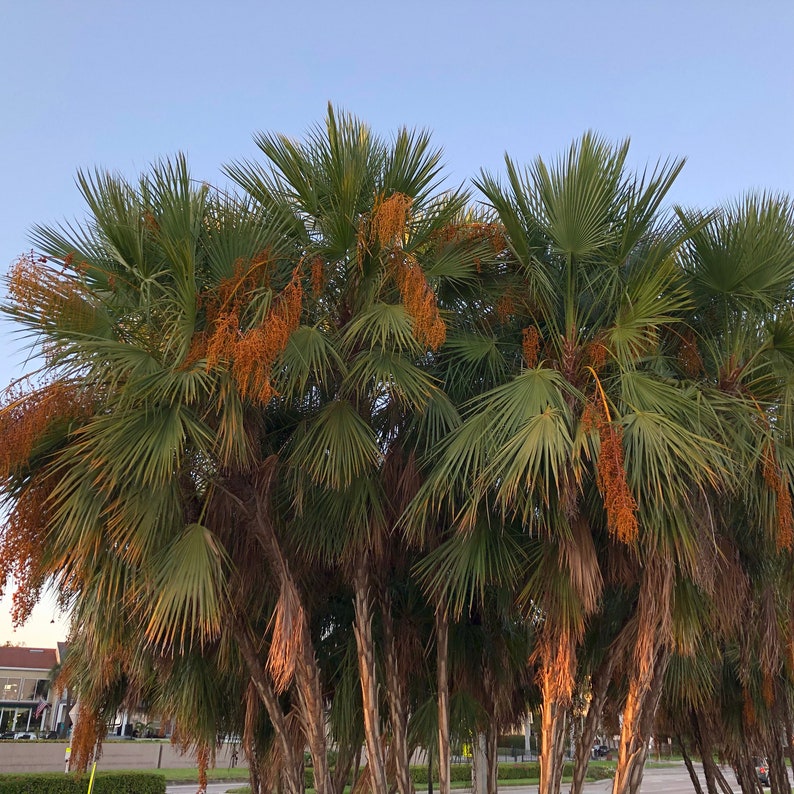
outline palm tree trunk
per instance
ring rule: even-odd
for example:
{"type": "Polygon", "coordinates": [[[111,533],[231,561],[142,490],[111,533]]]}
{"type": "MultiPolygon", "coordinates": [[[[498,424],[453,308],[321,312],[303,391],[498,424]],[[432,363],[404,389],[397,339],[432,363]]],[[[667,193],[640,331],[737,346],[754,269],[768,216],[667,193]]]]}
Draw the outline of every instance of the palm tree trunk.
{"type": "Polygon", "coordinates": [[[348,744],[338,746],[336,763],[332,777],[333,788],[334,794],[342,794],[347,783],[357,757],[360,757],[360,746],[356,748],[356,752],[348,744]]]}
{"type": "Polygon", "coordinates": [[[703,794],[703,792],[698,775],[691,758],[687,752],[682,736],[678,733],[676,736],[679,746],[681,749],[683,759],[696,793],[697,794],[703,794]]]}
{"type": "Polygon", "coordinates": [[[772,735],[768,743],[770,751],[768,761],[770,776],[770,782],[771,794],[791,794],[791,789],[784,757],[782,745],[776,731],[772,731],[772,735]]]}
{"type": "Polygon", "coordinates": [[[641,670],[633,676],[630,685],[626,706],[624,710],[618,761],[612,790],[614,794],[638,794],[642,780],[652,725],[659,703],[664,675],[669,659],[669,653],[666,647],[658,647],[655,659],[646,670],[641,670]]]}
{"type": "Polygon", "coordinates": [[[367,570],[365,564],[360,564],[354,576],[354,593],[355,617],[354,632],[357,644],[362,695],[367,761],[372,794],[387,794],[387,777],[381,740],[375,648],[372,629],[372,617],[367,570]]]}
{"type": "Polygon", "coordinates": [[[757,777],[752,759],[745,750],[736,755],[734,762],[734,767],[739,785],[743,794],[763,794],[763,790],[757,777]]]}
{"type": "Polygon", "coordinates": [[[312,759],[314,780],[314,787],[316,794],[333,794],[333,787],[328,760],[325,711],[322,693],[320,672],[309,633],[309,627],[304,613],[302,651],[296,663],[296,679],[307,741],[312,759]]]}
{"type": "Polygon", "coordinates": [[[690,719],[693,733],[701,756],[707,787],[709,794],[718,794],[718,786],[724,794],[732,794],[732,790],[713,758],[713,746],[712,733],[705,718],[693,709],[690,712],[690,719]]]}
{"type": "Polygon", "coordinates": [[[541,745],[539,755],[540,769],[538,794],[558,794],[561,785],[565,739],[566,718],[573,686],[573,670],[575,663],[574,641],[570,636],[559,636],[553,639],[547,638],[541,639],[540,650],[541,668],[539,674],[542,698],[541,715],[541,745]]]}
{"type": "Polygon", "coordinates": [[[414,790],[413,780],[410,775],[410,755],[408,745],[408,723],[405,698],[405,691],[397,654],[397,640],[395,635],[390,596],[386,592],[382,602],[382,617],[384,638],[386,683],[392,733],[391,745],[399,794],[413,794],[414,790]]]}
{"type": "Polygon", "coordinates": [[[264,665],[260,660],[247,629],[235,622],[235,638],[246,665],[251,682],[255,688],[258,696],[266,709],[277,738],[283,759],[283,775],[288,794],[302,794],[304,787],[303,778],[297,776],[298,760],[288,733],[285,716],[269,680],[264,671],[264,665]]]}
{"type": "Polygon", "coordinates": [[[486,734],[485,754],[487,767],[487,794],[497,794],[498,784],[498,734],[497,725],[495,719],[491,719],[486,734]]]}
{"type": "Polygon", "coordinates": [[[541,748],[539,756],[540,774],[538,794],[559,794],[561,783],[567,708],[559,697],[555,698],[550,693],[544,677],[544,684],[542,685],[543,703],[541,707],[541,748]]]}
{"type": "Polygon", "coordinates": [[[669,645],[670,615],[673,581],[673,567],[670,560],[653,556],[647,563],[640,589],[637,611],[637,638],[634,654],[635,662],[629,685],[629,692],[624,710],[617,768],[613,784],[613,794],[638,794],[641,783],[652,725],[661,695],[664,676],[670,656],[669,645]]]}
{"type": "Polygon", "coordinates": [[[274,630],[274,645],[280,644],[279,653],[275,655],[283,686],[294,675],[298,696],[301,720],[312,761],[316,794],[333,794],[327,754],[326,723],[320,672],[314,650],[305,602],[295,581],[273,525],[269,511],[270,491],[275,473],[276,460],[269,458],[262,470],[260,482],[251,484],[254,513],[254,529],[272,573],[279,585],[283,603],[288,605],[277,644],[274,630]]]}
{"type": "Polygon", "coordinates": [[[581,794],[590,758],[590,753],[593,746],[604,705],[614,666],[618,654],[614,645],[608,648],[600,665],[591,678],[591,696],[584,722],[580,739],[576,749],[576,754],[570,794],[581,794]]]}
{"type": "Polygon", "coordinates": [[[438,731],[439,773],[439,794],[450,794],[451,788],[451,780],[449,693],[448,658],[449,621],[447,611],[438,606],[435,613],[435,623],[437,666],[438,731]]]}
{"type": "Polygon", "coordinates": [[[778,700],[781,706],[783,717],[783,721],[786,734],[786,751],[790,764],[794,769],[794,727],[792,723],[791,713],[789,701],[787,694],[779,687],[780,694],[778,696],[778,700]]]}

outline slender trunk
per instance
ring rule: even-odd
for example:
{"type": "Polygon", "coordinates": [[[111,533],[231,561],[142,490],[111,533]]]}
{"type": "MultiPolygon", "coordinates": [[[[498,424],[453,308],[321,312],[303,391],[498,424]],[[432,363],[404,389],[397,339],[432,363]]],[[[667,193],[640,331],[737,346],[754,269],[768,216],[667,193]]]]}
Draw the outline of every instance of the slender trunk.
{"type": "Polygon", "coordinates": [[[435,622],[437,665],[438,732],[439,774],[439,794],[450,794],[451,788],[450,728],[449,699],[448,656],[449,623],[447,611],[438,606],[435,613],[435,622]]]}
{"type": "Polygon", "coordinates": [[[382,614],[385,654],[385,670],[391,729],[391,749],[395,770],[397,786],[399,794],[414,794],[414,787],[410,772],[410,756],[408,744],[408,724],[404,681],[400,668],[397,651],[397,640],[395,635],[391,599],[387,592],[383,597],[382,614]]]}
{"type": "Polygon", "coordinates": [[[316,794],[332,794],[333,788],[328,761],[324,700],[322,694],[320,671],[309,634],[309,628],[304,615],[302,651],[299,656],[296,666],[296,682],[303,715],[304,727],[313,765],[314,787],[316,794]]]}
{"type": "Polygon", "coordinates": [[[487,794],[497,794],[498,782],[498,734],[496,722],[493,718],[489,724],[486,736],[485,754],[487,767],[487,794]]]}
{"type": "Polygon", "coordinates": [[[664,645],[657,649],[656,659],[649,670],[632,678],[626,705],[624,710],[618,761],[613,787],[613,794],[638,794],[642,780],[652,725],[658,706],[661,694],[664,675],[669,659],[669,651],[664,645]]]}
{"type": "Polygon", "coordinates": [[[719,786],[723,792],[723,794],[733,794],[733,789],[731,785],[727,780],[724,775],[720,767],[715,765],[715,772],[716,780],[719,786]]]}
{"type": "Polygon", "coordinates": [[[696,793],[697,794],[703,794],[703,792],[698,775],[691,758],[687,752],[684,741],[679,733],[675,736],[681,750],[683,759],[696,793]]]}
{"type": "Polygon", "coordinates": [[[576,749],[576,754],[570,794],[581,794],[590,758],[590,753],[593,746],[606,698],[607,691],[612,677],[612,673],[617,656],[617,648],[613,645],[608,648],[601,664],[591,678],[591,696],[584,722],[580,739],[576,749]]]}
{"type": "Polygon", "coordinates": [[[337,759],[332,778],[332,782],[334,794],[342,794],[347,783],[355,758],[355,754],[350,746],[339,746],[337,754],[337,759]]]}
{"type": "Polygon", "coordinates": [[[735,763],[735,770],[737,779],[743,794],[763,794],[763,789],[757,778],[754,763],[751,756],[747,752],[743,751],[736,756],[735,763]]]}
{"type": "Polygon", "coordinates": [[[388,789],[385,764],[381,741],[375,647],[373,636],[371,606],[366,565],[360,564],[354,578],[354,589],[355,619],[354,630],[358,652],[367,757],[367,763],[372,794],[387,794],[388,789]]]}
{"type": "Polygon", "coordinates": [[[361,772],[362,748],[359,744],[356,750],[353,767],[352,785],[350,789],[355,789],[357,783],[359,779],[361,772]]]}
{"type": "Polygon", "coordinates": [[[714,744],[711,729],[705,717],[699,714],[693,708],[690,712],[690,720],[692,728],[701,757],[708,790],[709,794],[718,794],[718,788],[725,794],[732,794],[732,789],[714,760],[713,755],[714,744]]]}
{"type": "Polygon", "coordinates": [[[432,754],[428,749],[427,755],[428,771],[427,794],[433,794],[433,771],[432,754]]]}
{"type": "Polygon", "coordinates": [[[302,794],[304,789],[303,778],[297,776],[298,761],[287,727],[286,718],[269,680],[264,671],[264,664],[260,661],[253,642],[246,629],[236,622],[235,627],[235,638],[246,665],[249,676],[259,698],[266,709],[278,741],[283,760],[283,773],[287,794],[302,794]]]}
{"type": "Polygon", "coordinates": [[[564,703],[550,694],[544,680],[542,688],[543,702],[541,709],[541,744],[539,756],[540,776],[538,794],[558,794],[561,784],[567,709],[564,703]]]}
{"type": "Polygon", "coordinates": [[[690,709],[690,724],[701,757],[708,794],[717,794],[716,777],[714,773],[714,769],[715,765],[713,760],[711,743],[709,734],[702,719],[698,715],[694,709],[690,709]]]}
{"type": "Polygon", "coordinates": [[[573,639],[568,635],[542,639],[540,645],[540,670],[539,675],[542,698],[541,715],[541,730],[539,758],[539,794],[558,794],[561,786],[565,740],[566,718],[573,688],[573,672],[575,665],[575,653],[573,639]]]}
{"type": "Polygon", "coordinates": [[[261,481],[253,486],[254,513],[256,534],[270,568],[280,587],[280,600],[267,664],[276,677],[279,688],[286,688],[294,675],[296,685],[301,722],[312,759],[315,794],[333,794],[327,754],[326,725],[320,673],[316,658],[304,599],[301,595],[281,546],[271,519],[269,497],[275,470],[275,459],[269,459],[261,474],[261,481]]]}
{"type": "Polygon", "coordinates": [[[783,716],[783,721],[786,734],[786,752],[792,769],[794,769],[794,729],[792,722],[790,706],[788,698],[785,692],[781,692],[779,699],[783,716]]]}
{"type": "Polygon", "coordinates": [[[472,756],[471,772],[472,782],[472,794],[487,794],[487,777],[488,767],[486,755],[486,738],[483,733],[477,732],[473,737],[471,746],[472,756]]]}
{"type": "Polygon", "coordinates": [[[768,743],[770,751],[768,760],[771,794],[791,794],[791,788],[787,772],[782,745],[774,729],[768,743]]]}
{"type": "Polygon", "coordinates": [[[637,637],[634,652],[634,667],[629,684],[629,692],[624,710],[617,768],[613,784],[613,794],[638,794],[641,783],[651,730],[661,694],[664,675],[670,658],[669,644],[673,579],[673,567],[670,560],[654,556],[647,562],[641,584],[637,610],[637,637]]]}

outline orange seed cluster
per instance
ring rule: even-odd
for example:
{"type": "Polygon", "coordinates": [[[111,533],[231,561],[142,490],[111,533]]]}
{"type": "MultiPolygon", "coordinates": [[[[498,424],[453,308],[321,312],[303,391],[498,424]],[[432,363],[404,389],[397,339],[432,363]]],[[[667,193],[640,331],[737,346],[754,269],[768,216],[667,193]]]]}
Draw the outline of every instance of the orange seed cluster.
{"type": "Polygon", "coordinates": [[[636,540],[639,530],[637,515],[637,504],[629,486],[624,465],[623,444],[623,429],[621,425],[608,419],[603,404],[593,401],[586,404],[582,419],[583,428],[588,429],[594,427],[599,431],[600,449],[597,467],[597,484],[602,496],[607,516],[607,523],[609,534],[622,543],[631,543],[636,540]]]}
{"type": "MultiPolygon", "coordinates": [[[[291,334],[299,325],[302,305],[303,291],[299,272],[295,272],[292,279],[279,296],[274,299],[263,321],[258,325],[243,331],[241,319],[250,290],[256,282],[249,271],[237,275],[220,289],[222,309],[218,311],[208,311],[214,326],[206,339],[207,366],[211,369],[223,360],[231,363],[231,370],[241,394],[263,404],[268,402],[275,394],[270,378],[272,365],[277,357],[285,348],[291,334]]],[[[193,343],[196,347],[189,355],[199,355],[205,340],[200,338],[193,343]]]]}
{"type": "Polygon", "coordinates": [[[440,316],[435,295],[418,263],[407,257],[399,257],[394,270],[394,276],[406,309],[413,320],[413,334],[419,342],[432,350],[437,350],[446,340],[446,326],[440,316]]]}
{"type": "Polygon", "coordinates": [[[515,313],[515,303],[513,299],[510,295],[502,295],[497,301],[495,305],[495,309],[497,316],[502,323],[506,323],[510,316],[515,313]]]}
{"type": "Polygon", "coordinates": [[[319,296],[322,292],[325,284],[324,261],[322,257],[317,256],[312,260],[311,267],[311,277],[312,293],[315,298],[319,296]]]}
{"type": "Polygon", "coordinates": [[[370,237],[371,241],[378,241],[382,246],[401,248],[413,198],[402,193],[396,192],[387,198],[383,198],[383,194],[376,197],[372,211],[370,237]]]}
{"type": "Polygon", "coordinates": [[[523,329],[522,336],[522,344],[524,359],[528,368],[532,369],[537,366],[540,347],[540,333],[535,325],[523,329]]]}

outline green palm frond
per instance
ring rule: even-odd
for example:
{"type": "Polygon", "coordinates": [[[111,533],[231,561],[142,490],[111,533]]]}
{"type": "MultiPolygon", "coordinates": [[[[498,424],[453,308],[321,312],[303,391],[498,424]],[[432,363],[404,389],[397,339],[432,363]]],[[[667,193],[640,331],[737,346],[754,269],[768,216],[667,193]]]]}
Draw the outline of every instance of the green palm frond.
{"type": "Polygon", "coordinates": [[[327,404],[317,413],[316,420],[304,427],[289,453],[290,464],[304,471],[317,485],[333,489],[343,489],[349,487],[357,478],[365,476],[377,466],[381,456],[375,434],[347,400],[336,400],[327,404]]]}
{"type": "Polygon", "coordinates": [[[225,579],[224,569],[228,563],[219,542],[206,527],[197,523],[189,525],[157,559],[152,573],[154,585],[153,601],[147,616],[146,634],[151,642],[166,649],[175,647],[183,649],[194,641],[202,644],[218,636],[222,628],[225,579]]]}

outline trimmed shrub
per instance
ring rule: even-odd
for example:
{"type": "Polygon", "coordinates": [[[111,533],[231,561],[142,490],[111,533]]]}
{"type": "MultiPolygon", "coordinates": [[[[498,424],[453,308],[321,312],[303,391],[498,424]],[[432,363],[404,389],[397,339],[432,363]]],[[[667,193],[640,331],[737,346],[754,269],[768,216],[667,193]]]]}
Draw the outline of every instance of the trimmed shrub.
{"type": "MultiPolygon", "coordinates": [[[[16,774],[0,775],[0,794],[83,794],[87,791],[90,775],[86,773],[81,775],[56,773],[44,773],[40,774],[16,774]]],[[[92,794],[165,794],[166,788],[165,777],[161,774],[145,772],[108,772],[96,773],[92,794]]]]}

